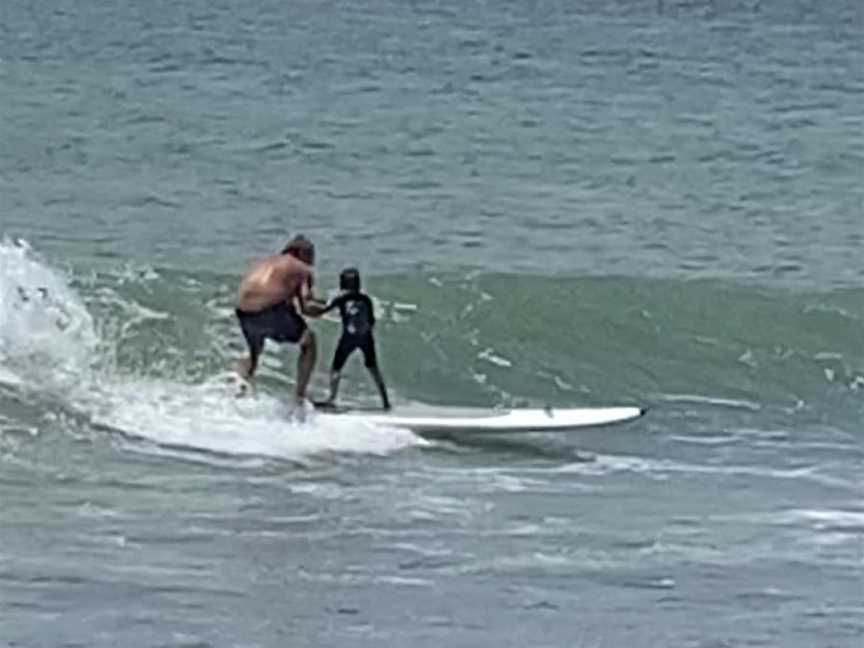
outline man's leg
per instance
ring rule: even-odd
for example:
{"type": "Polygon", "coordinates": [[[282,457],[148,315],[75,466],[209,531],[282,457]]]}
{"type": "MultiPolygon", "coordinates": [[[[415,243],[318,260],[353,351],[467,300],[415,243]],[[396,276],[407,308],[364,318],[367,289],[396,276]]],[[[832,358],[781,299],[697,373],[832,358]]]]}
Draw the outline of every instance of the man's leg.
{"type": "Polygon", "coordinates": [[[253,334],[241,320],[240,324],[243,335],[248,347],[249,353],[248,357],[240,360],[237,366],[237,370],[242,378],[248,380],[252,378],[257,368],[259,358],[264,345],[264,337],[261,335],[253,334]]]}
{"type": "Polygon", "coordinates": [[[253,377],[257,367],[257,361],[261,351],[257,352],[250,349],[250,353],[248,357],[242,358],[237,362],[237,372],[244,380],[249,380],[253,377]]]}
{"type": "Polygon", "coordinates": [[[317,343],[315,333],[310,329],[306,329],[299,341],[300,349],[300,354],[298,358],[296,398],[299,405],[306,399],[306,391],[317,360],[317,343]]]}

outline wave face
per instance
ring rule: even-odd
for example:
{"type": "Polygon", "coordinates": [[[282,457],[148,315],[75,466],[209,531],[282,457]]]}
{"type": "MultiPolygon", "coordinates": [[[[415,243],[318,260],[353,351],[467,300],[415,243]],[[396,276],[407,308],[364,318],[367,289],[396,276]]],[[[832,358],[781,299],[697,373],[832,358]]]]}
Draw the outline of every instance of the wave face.
{"type": "MultiPolygon", "coordinates": [[[[230,367],[243,348],[231,310],[235,276],[149,268],[84,273],[53,267],[24,243],[0,243],[0,457],[8,538],[4,591],[42,616],[72,591],[91,606],[113,591],[115,612],[149,599],[144,609],[160,618],[123,631],[129,638],[154,637],[165,624],[199,638],[239,632],[207,614],[164,618],[165,605],[206,606],[236,600],[252,619],[268,612],[268,586],[273,570],[292,575],[313,598],[290,603],[298,609],[321,605],[339,623],[360,613],[386,618],[386,610],[353,598],[337,611],[327,608],[331,592],[373,587],[387,600],[407,598],[419,613],[446,589],[463,606],[472,606],[479,578],[501,583],[526,614],[556,614],[576,598],[604,623],[579,627],[590,637],[614,637],[611,612],[593,598],[598,588],[629,604],[626,614],[641,619],[650,600],[667,607],[662,616],[683,635],[751,637],[793,621],[827,617],[845,619],[834,636],[857,631],[862,442],[861,438],[864,292],[845,288],[820,293],[749,287],[717,281],[692,282],[616,277],[579,279],[431,273],[369,279],[379,316],[378,333],[384,370],[397,400],[498,406],[638,403],[652,408],[643,422],[573,435],[528,435],[523,439],[424,439],[404,430],[337,421],[291,423],[287,406],[294,369],[294,354],[268,347],[256,393],[239,398],[230,367]],[[746,620],[730,631],[722,621],[698,622],[683,610],[691,605],[712,607],[718,599],[746,620]],[[61,529],[71,543],[60,553],[49,538],[61,529]],[[141,567],[126,567],[130,551],[143,554],[141,567]],[[25,540],[33,527],[45,538],[34,546],[25,540]],[[773,611],[749,614],[754,599],[773,611]],[[824,587],[811,585],[814,573],[827,574],[824,587]],[[188,547],[213,553],[191,560],[188,547]],[[258,557],[238,558],[250,544],[258,557]],[[281,547],[293,548],[286,564],[281,547]]],[[[374,402],[375,394],[358,361],[348,367],[344,392],[355,400],[374,402]]],[[[313,324],[320,333],[323,367],[334,346],[339,324],[326,320],[313,324]]],[[[89,629],[70,620],[63,627],[82,638],[89,629]]],[[[320,369],[312,389],[324,393],[327,375],[320,369]]],[[[468,619],[454,622],[459,634],[472,632],[468,619]]],[[[394,631],[408,637],[415,631],[393,620],[394,631]]],[[[19,637],[46,636],[19,624],[19,637]]],[[[256,634],[265,645],[275,636],[259,627],[256,634]]]]}

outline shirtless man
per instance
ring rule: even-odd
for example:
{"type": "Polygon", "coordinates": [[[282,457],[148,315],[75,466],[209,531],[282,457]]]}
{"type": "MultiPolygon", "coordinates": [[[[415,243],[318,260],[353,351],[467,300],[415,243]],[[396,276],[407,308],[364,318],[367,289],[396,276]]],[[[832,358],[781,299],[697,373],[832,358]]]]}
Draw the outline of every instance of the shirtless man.
{"type": "Polygon", "coordinates": [[[240,361],[238,369],[243,378],[251,379],[256,370],[260,354],[267,338],[282,343],[300,344],[300,354],[298,359],[296,397],[298,405],[302,405],[317,356],[316,338],[300,314],[318,318],[326,306],[313,296],[312,289],[315,251],[313,243],[299,234],[287,244],[280,254],[254,261],[240,283],[236,312],[242,332],[249,348],[249,356],[240,361]]]}

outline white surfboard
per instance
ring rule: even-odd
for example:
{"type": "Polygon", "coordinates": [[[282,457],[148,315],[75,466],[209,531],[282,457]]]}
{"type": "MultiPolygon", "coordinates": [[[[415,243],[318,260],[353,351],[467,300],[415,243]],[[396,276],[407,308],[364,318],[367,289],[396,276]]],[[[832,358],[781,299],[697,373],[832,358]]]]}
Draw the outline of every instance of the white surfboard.
{"type": "Polygon", "coordinates": [[[542,409],[512,409],[508,410],[419,406],[399,406],[389,411],[343,407],[335,409],[320,409],[316,416],[325,419],[330,417],[347,418],[361,422],[407,428],[417,432],[437,433],[460,432],[511,433],[541,431],[563,431],[625,422],[641,417],[646,410],[633,406],[585,408],[542,409]]]}

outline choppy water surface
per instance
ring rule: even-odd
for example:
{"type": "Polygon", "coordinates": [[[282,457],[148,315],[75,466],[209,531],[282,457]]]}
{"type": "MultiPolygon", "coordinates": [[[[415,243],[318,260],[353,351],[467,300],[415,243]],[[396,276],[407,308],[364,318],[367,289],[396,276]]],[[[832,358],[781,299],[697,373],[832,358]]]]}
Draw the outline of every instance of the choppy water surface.
{"type": "MultiPolygon", "coordinates": [[[[527,2],[100,2],[5,1],[0,8],[0,582],[0,644],[11,646],[784,646],[859,646],[864,636],[864,447],[864,295],[861,257],[864,142],[864,13],[859,2],[527,2]],[[319,245],[319,285],[326,294],[343,264],[359,264],[378,305],[384,371],[399,401],[511,406],[634,403],[652,408],[639,423],[572,434],[427,439],[401,429],[316,422],[286,424],[293,354],[268,353],[256,397],[236,399],[228,368],[243,348],[230,310],[242,264],[300,229],[319,245]]],[[[343,390],[362,401],[375,399],[358,361],[343,390]]],[[[338,333],[335,323],[317,323],[326,363],[338,333]]],[[[323,365],[313,389],[327,389],[323,365]]]]}

